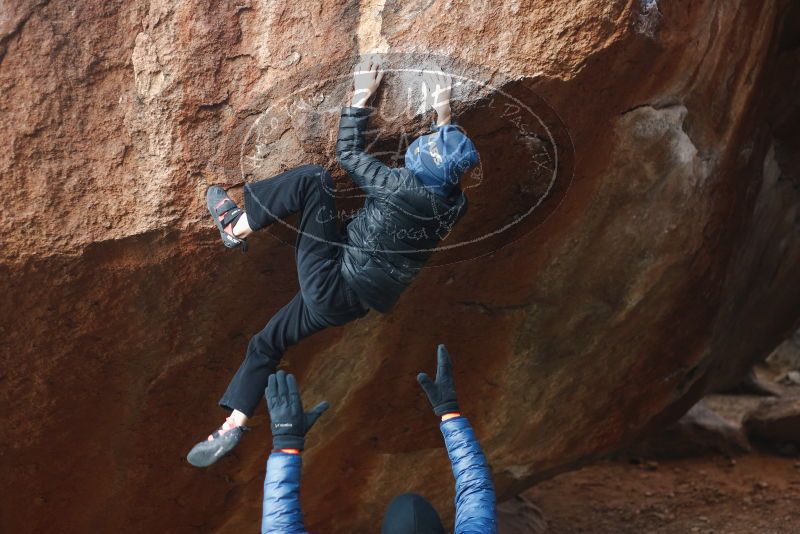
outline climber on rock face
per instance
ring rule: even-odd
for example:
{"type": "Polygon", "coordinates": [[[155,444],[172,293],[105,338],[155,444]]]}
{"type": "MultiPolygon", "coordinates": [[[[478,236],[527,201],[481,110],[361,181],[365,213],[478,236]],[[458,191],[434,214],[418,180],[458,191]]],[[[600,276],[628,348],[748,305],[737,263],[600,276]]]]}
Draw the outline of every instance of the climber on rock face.
{"type": "MultiPolygon", "coordinates": [[[[456,508],[454,534],[494,534],[496,530],[495,493],[487,462],[468,420],[460,414],[453,381],[451,360],[444,345],[439,345],[437,358],[438,364],[435,382],[422,372],[418,379],[441,422],[441,429],[456,481],[456,508]]],[[[325,401],[309,412],[304,412],[294,376],[279,371],[277,375],[270,376],[266,394],[273,436],[273,449],[268,459],[265,481],[261,533],[266,534],[305,533],[300,504],[301,453],[305,444],[305,434],[328,406],[325,401]]],[[[440,517],[431,503],[417,493],[403,493],[391,502],[382,521],[381,534],[445,534],[440,517]]]]}
{"type": "Polygon", "coordinates": [[[246,429],[245,424],[258,405],[269,376],[274,373],[286,349],[324,328],[343,325],[367,314],[370,309],[386,314],[429,259],[434,248],[466,211],[467,203],[459,183],[463,174],[478,163],[477,150],[461,128],[451,124],[450,100],[451,80],[441,73],[427,75],[426,82],[431,89],[437,122],[433,132],[415,139],[405,154],[405,167],[391,168],[365,152],[363,135],[372,109],[365,106],[379,86],[383,73],[377,61],[365,60],[355,68],[351,106],[342,107],[336,149],[337,160],[365,194],[364,207],[347,223],[345,235],[340,234],[335,221],[336,208],[331,177],[322,166],[305,165],[269,178],[244,185],[244,210],[237,206],[222,188],[214,185],[207,190],[207,205],[225,246],[245,248],[248,235],[294,213],[301,212],[295,253],[300,290],[292,300],[274,315],[263,330],[251,338],[244,361],[218,404],[233,411],[220,428],[193,447],[186,459],[193,465],[203,467],[214,463],[237,445],[246,429]]]}

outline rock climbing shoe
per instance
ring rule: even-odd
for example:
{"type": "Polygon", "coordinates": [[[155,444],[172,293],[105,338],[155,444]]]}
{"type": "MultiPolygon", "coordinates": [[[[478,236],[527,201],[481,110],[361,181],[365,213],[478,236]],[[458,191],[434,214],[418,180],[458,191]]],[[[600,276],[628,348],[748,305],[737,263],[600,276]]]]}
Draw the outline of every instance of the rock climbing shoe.
{"type": "Polygon", "coordinates": [[[237,426],[230,416],[222,426],[205,440],[195,445],[187,455],[187,459],[190,464],[197,467],[206,467],[211,465],[224,456],[237,446],[243,435],[249,429],[244,426],[237,426]]]}
{"type": "Polygon", "coordinates": [[[224,245],[229,248],[234,248],[241,247],[244,253],[247,249],[247,244],[245,240],[236,237],[233,233],[233,227],[241,216],[244,215],[244,211],[236,205],[223,188],[218,186],[210,186],[206,193],[207,207],[220,233],[224,245]]]}

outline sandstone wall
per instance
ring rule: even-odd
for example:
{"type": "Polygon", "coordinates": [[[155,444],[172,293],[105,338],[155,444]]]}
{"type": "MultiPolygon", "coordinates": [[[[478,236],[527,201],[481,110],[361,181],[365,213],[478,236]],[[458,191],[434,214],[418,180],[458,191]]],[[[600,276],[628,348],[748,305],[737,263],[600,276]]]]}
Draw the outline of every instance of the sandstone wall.
{"type": "MultiPolygon", "coordinates": [[[[0,463],[6,488],[0,501],[0,530],[12,532],[223,532],[257,528],[269,432],[263,416],[234,456],[203,472],[189,467],[182,456],[223,417],[215,405],[251,336],[296,290],[292,248],[270,235],[256,236],[247,255],[224,251],[207,218],[202,196],[207,185],[241,183],[241,143],[270,102],[317,79],[347,75],[359,53],[430,53],[455,58],[444,69],[473,64],[511,95],[538,95],[558,114],[572,142],[571,180],[533,231],[483,257],[426,269],[393,312],[318,335],[288,353],[289,369],[298,374],[309,403],[325,397],[335,406],[314,429],[304,468],[304,509],[311,532],[372,532],[388,500],[398,491],[421,490],[451,516],[452,481],[438,430],[413,376],[433,367],[435,344],[445,341],[454,356],[459,391],[493,467],[500,498],[510,497],[538,480],[626,443],[651,426],[676,418],[709,388],[735,381],[745,368],[784,339],[796,323],[800,301],[798,210],[798,10],[785,0],[662,2],[654,0],[400,1],[232,2],[9,0],[0,7],[0,117],[6,149],[0,152],[2,227],[0,338],[0,463]]],[[[515,162],[502,135],[487,129],[477,140],[486,175],[497,187],[478,191],[465,228],[498,223],[500,206],[491,199],[512,195],[515,162]]],[[[333,166],[330,117],[321,122],[290,124],[259,164],[274,170],[307,161],[333,166]]],[[[479,129],[491,118],[478,94],[458,107],[468,129],[479,129]]],[[[385,91],[402,91],[401,78],[387,78],[385,91]]],[[[414,116],[397,127],[423,123],[414,116]]]]}

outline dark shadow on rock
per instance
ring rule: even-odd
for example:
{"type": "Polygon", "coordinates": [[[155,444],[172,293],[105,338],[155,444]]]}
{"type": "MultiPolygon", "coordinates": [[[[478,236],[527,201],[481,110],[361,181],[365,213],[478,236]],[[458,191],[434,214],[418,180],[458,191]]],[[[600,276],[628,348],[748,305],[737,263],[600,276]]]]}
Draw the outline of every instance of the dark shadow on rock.
{"type": "Polygon", "coordinates": [[[741,426],[722,417],[709,407],[703,400],[695,405],[676,423],[650,436],[628,450],[630,454],[646,457],[677,458],[719,453],[730,456],[750,451],[750,446],[741,426]]]}

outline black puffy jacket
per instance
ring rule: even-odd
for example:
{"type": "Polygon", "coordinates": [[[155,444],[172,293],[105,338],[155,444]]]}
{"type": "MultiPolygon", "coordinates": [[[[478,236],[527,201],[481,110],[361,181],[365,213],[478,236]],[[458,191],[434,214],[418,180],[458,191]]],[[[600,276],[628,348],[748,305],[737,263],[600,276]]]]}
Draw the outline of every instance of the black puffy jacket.
{"type": "Polygon", "coordinates": [[[403,168],[392,168],[364,152],[363,136],[372,108],[343,107],[341,113],[336,149],[337,160],[366,195],[364,206],[347,226],[348,244],[345,248],[341,267],[344,278],[368,306],[380,312],[388,312],[424,265],[434,249],[466,211],[468,201],[459,188],[447,198],[441,197],[422,185],[410,170],[403,168]]]}

